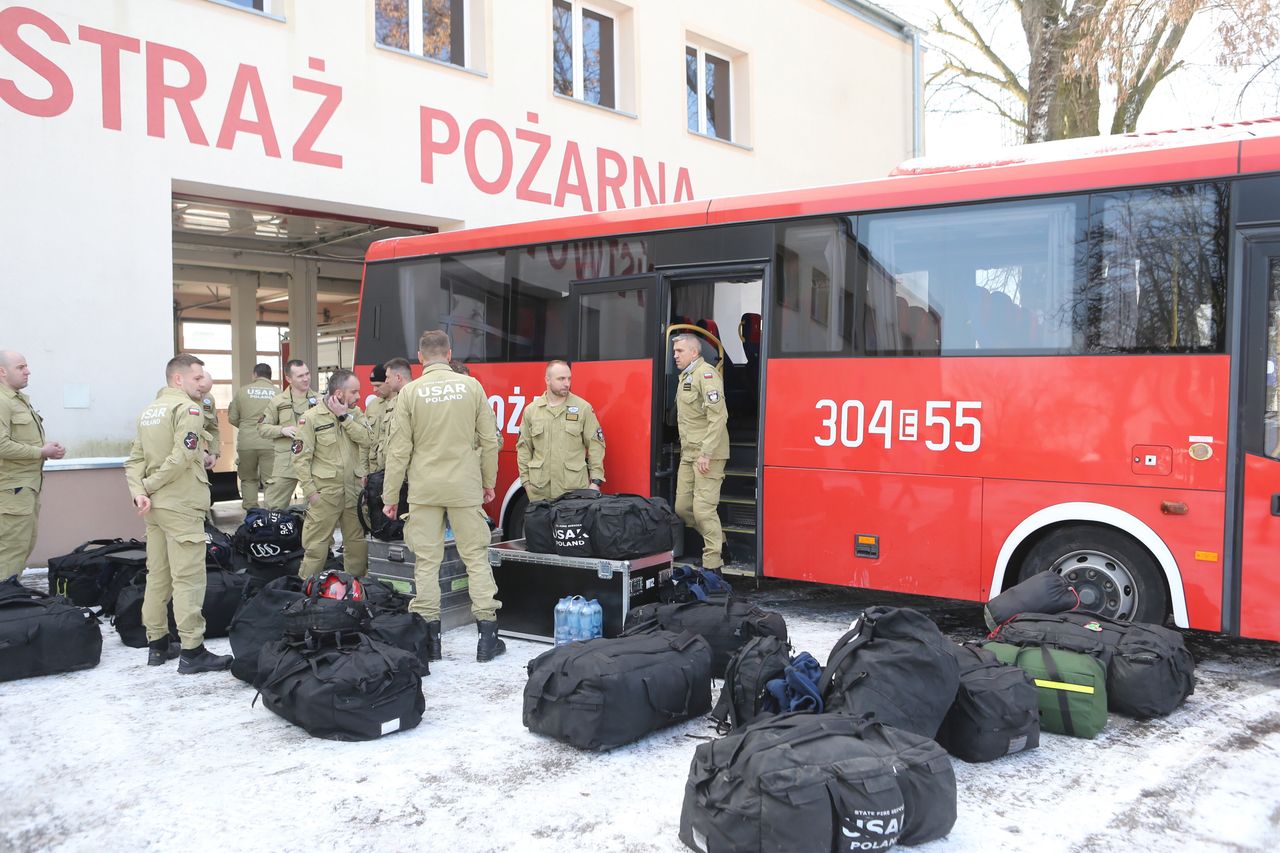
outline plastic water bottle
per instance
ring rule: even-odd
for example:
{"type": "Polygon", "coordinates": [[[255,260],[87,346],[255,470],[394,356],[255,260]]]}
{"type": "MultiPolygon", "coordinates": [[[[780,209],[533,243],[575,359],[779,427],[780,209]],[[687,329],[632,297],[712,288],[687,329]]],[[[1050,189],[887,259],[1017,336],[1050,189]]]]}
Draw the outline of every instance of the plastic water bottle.
{"type": "Polygon", "coordinates": [[[580,640],[587,640],[592,638],[591,629],[592,621],[590,603],[584,598],[578,602],[576,616],[575,639],[580,640]]]}
{"type": "Polygon", "coordinates": [[[598,638],[603,636],[603,614],[602,607],[598,601],[594,599],[589,602],[591,625],[590,638],[598,638]]]}
{"type": "Polygon", "coordinates": [[[569,601],[566,621],[568,626],[569,641],[577,641],[585,638],[581,630],[582,613],[585,607],[586,603],[582,596],[575,595],[569,601]]]}
{"type": "Polygon", "coordinates": [[[571,597],[564,597],[557,602],[554,611],[554,641],[556,645],[567,643],[573,639],[570,624],[569,613],[572,600],[571,597]]]}

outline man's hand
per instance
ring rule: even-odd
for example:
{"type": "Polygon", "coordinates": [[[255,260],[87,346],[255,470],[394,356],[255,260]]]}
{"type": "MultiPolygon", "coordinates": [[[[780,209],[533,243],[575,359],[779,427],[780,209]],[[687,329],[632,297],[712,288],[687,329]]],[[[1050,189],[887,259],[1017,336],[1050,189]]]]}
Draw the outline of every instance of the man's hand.
{"type": "Polygon", "coordinates": [[[362,487],[366,487],[367,485],[368,479],[367,475],[361,477],[361,483],[362,487]]]}
{"type": "Polygon", "coordinates": [[[595,483],[590,483],[589,486],[590,489],[597,492],[600,492],[600,486],[595,483]]]}
{"type": "Polygon", "coordinates": [[[134,498],[134,504],[138,509],[138,515],[141,516],[149,512],[152,507],[151,499],[145,495],[140,495],[134,498]]]}
{"type": "Polygon", "coordinates": [[[485,488],[483,491],[483,503],[488,503],[494,500],[496,493],[494,488],[485,488]]]}
{"type": "Polygon", "coordinates": [[[48,442],[41,447],[41,459],[61,459],[65,454],[65,448],[56,442],[48,442]]]}
{"type": "Polygon", "coordinates": [[[313,505],[319,500],[320,496],[318,491],[307,496],[307,501],[308,505],[313,505]]]}
{"type": "Polygon", "coordinates": [[[216,457],[205,451],[203,465],[206,470],[211,470],[216,463],[216,457]]]}
{"type": "Polygon", "coordinates": [[[286,426],[281,429],[283,435],[289,438],[296,438],[297,434],[297,426],[286,426]]]}
{"type": "Polygon", "coordinates": [[[395,521],[398,516],[398,506],[394,504],[388,504],[384,506],[383,513],[390,520],[395,521]]]}
{"type": "Polygon", "coordinates": [[[336,416],[340,416],[346,414],[349,410],[345,404],[334,396],[330,395],[326,395],[324,399],[326,406],[330,412],[336,416]]]}
{"type": "Polygon", "coordinates": [[[709,473],[710,467],[710,460],[707,456],[703,455],[696,460],[696,466],[699,473],[705,475],[709,473]]]}

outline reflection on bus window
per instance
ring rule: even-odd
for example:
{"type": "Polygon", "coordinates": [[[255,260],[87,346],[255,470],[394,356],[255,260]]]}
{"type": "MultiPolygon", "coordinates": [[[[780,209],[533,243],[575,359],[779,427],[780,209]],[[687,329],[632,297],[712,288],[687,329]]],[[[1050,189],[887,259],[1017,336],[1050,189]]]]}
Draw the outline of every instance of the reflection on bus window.
{"type": "Polygon", "coordinates": [[[1276,373],[1280,367],[1280,257],[1270,257],[1269,261],[1268,280],[1268,301],[1267,354],[1264,401],[1264,452],[1272,458],[1280,458],[1280,384],[1276,373]]]}
{"type": "Polygon", "coordinates": [[[778,251],[777,322],[781,352],[786,354],[807,353],[850,353],[853,345],[853,282],[847,259],[856,249],[851,219],[842,218],[780,228],[778,251]]]}
{"type": "Polygon", "coordinates": [[[646,328],[647,289],[630,289],[583,295],[579,301],[579,358],[586,361],[639,358],[645,357],[649,350],[646,328]]]}

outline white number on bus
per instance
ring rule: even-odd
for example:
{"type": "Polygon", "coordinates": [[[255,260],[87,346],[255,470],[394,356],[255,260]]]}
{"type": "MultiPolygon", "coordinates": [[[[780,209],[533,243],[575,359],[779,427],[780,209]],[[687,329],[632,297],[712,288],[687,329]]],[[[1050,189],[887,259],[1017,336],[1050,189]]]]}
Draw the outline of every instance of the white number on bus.
{"type": "Polygon", "coordinates": [[[899,408],[895,419],[893,400],[881,400],[874,403],[874,411],[868,423],[866,415],[867,407],[873,405],[856,399],[839,402],[828,398],[816,402],[815,409],[823,413],[820,423],[821,431],[813,437],[815,442],[820,447],[834,447],[838,441],[843,447],[858,448],[868,436],[880,436],[884,449],[891,449],[895,437],[900,444],[914,442],[923,438],[925,447],[931,451],[942,452],[952,447],[961,452],[970,453],[977,451],[981,445],[982,426],[978,416],[982,407],[981,401],[957,401],[933,400],[925,402],[923,427],[920,423],[920,408],[899,408]]]}

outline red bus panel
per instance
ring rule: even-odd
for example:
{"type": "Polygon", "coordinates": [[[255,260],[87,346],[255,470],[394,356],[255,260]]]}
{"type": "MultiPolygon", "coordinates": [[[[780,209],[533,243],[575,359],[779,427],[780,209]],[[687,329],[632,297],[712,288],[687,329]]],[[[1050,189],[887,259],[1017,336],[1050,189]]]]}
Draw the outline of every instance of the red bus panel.
{"type": "Polygon", "coordinates": [[[1280,554],[1280,518],[1272,514],[1273,495],[1280,494],[1280,461],[1257,455],[1245,453],[1241,552],[1240,633],[1245,636],[1280,641],[1280,572],[1276,555],[1280,554]]]}

